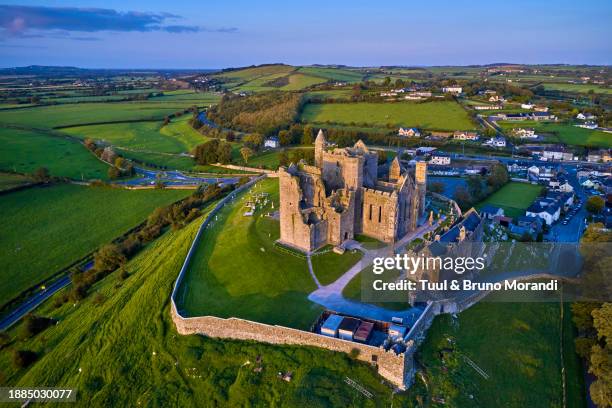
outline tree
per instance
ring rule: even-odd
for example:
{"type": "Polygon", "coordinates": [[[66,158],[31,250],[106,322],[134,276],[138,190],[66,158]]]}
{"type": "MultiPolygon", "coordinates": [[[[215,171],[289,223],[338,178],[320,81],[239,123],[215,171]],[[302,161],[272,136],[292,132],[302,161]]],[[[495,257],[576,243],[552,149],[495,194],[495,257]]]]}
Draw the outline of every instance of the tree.
{"type": "Polygon", "coordinates": [[[444,184],[441,182],[430,182],[427,188],[428,192],[429,191],[440,194],[444,192],[444,184]]]}
{"type": "Polygon", "coordinates": [[[586,210],[593,214],[598,214],[602,212],[605,204],[605,202],[602,197],[598,196],[593,196],[589,197],[586,203],[586,210]]]}
{"type": "Polygon", "coordinates": [[[483,183],[481,177],[477,176],[470,176],[467,180],[467,188],[471,197],[472,197],[472,202],[480,200],[484,194],[483,183]]]}
{"type": "Polygon", "coordinates": [[[119,169],[123,169],[125,165],[125,159],[121,158],[123,157],[118,156],[115,160],[113,165],[119,169]]]}
{"type": "Polygon", "coordinates": [[[13,365],[17,368],[25,368],[27,367],[37,360],[38,355],[34,352],[29,350],[14,350],[12,356],[13,365]]]}
{"type": "Polygon", "coordinates": [[[113,166],[110,166],[108,170],[108,177],[112,180],[116,179],[120,177],[120,170],[117,168],[113,166]]]}
{"type": "Polygon", "coordinates": [[[216,163],[218,160],[218,153],[219,149],[220,141],[215,139],[209,141],[202,144],[196,146],[193,152],[194,158],[197,164],[205,165],[211,163],[216,163]]]}
{"type": "Polygon", "coordinates": [[[45,167],[40,167],[33,173],[33,177],[35,181],[40,182],[48,182],[50,179],[50,175],[49,170],[45,167]]]}
{"type": "Polygon", "coordinates": [[[289,164],[289,158],[287,153],[286,150],[283,149],[279,154],[279,165],[282,166],[288,166],[289,164]]]}
{"type": "Polygon", "coordinates": [[[278,133],[279,141],[281,146],[287,146],[291,144],[291,136],[288,130],[282,130],[278,133]]]}
{"type": "Polygon", "coordinates": [[[217,155],[217,162],[224,164],[228,163],[231,161],[231,157],[232,149],[230,144],[228,143],[222,142],[218,144],[217,155]]]}
{"type": "Polygon", "coordinates": [[[308,125],[307,124],[304,128],[303,133],[301,140],[301,144],[304,145],[309,145],[313,144],[313,130],[312,126],[308,125]]]}
{"type": "Polygon", "coordinates": [[[459,206],[463,209],[466,209],[471,206],[473,202],[473,198],[467,188],[463,186],[460,186],[456,188],[454,195],[455,200],[459,206]]]}
{"type": "Polygon", "coordinates": [[[244,144],[248,147],[254,150],[258,150],[263,144],[264,140],[264,137],[260,134],[256,133],[252,133],[245,136],[243,139],[244,144]]]}
{"type": "Polygon", "coordinates": [[[487,183],[492,187],[494,191],[498,189],[504,185],[509,181],[509,177],[507,169],[504,165],[500,163],[496,163],[496,164],[492,166],[490,174],[487,179],[487,183]]]}
{"type": "Polygon", "coordinates": [[[109,272],[114,270],[126,263],[127,259],[123,253],[120,250],[119,246],[115,244],[108,244],[99,249],[94,256],[94,267],[97,271],[102,272],[109,272]]]}
{"type": "Polygon", "coordinates": [[[391,78],[387,76],[388,77],[385,77],[382,84],[383,86],[387,87],[389,86],[391,82],[391,78]]]}
{"type": "Polygon", "coordinates": [[[240,153],[245,163],[248,163],[248,161],[254,154],[253,150],[248,147],[244,147],[240,149],[240,153]]]}

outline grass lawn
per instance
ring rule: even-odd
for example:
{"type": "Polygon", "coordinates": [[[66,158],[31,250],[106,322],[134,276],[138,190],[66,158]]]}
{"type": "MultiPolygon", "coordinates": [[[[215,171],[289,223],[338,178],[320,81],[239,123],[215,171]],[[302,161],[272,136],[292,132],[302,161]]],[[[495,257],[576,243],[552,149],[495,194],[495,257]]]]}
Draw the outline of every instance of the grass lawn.
{"type": "Polygon", "coordinates": [[[446,102],[434,102],[418,103],[408,102],[386,103],[349,103],[327,104],[307,104],[304,108],[301,118],[305,121],[313,123],[324,123],[328,121],[342,124],[361,123],[383,127],[389,124],[396,126],[413,126],[426,129],[457,130],[473,129],[477,126],[471,122],[466,111],[456,102],[444,101],[446,102]]]}
{"type": "Polygon", "coordinates": [[[93,304],[93,294],[75,306],[71,302],[55,309],[51,300],[37,310],[37,314],[54,317],[62,322],[29,340],[18,340],[19,326],[10,329],[11,344],[0,350],[0,368],[5,386],[33,386],[37,384],[78,389],[78,405],[87,406],[302,406],[390,406],[392,397],[396,406],[406,403],[408,396],[404,393],[391,396],[391,389],[383,384],[371,366],[352,360],[343,354],[315,348],[290,346],[275,346],[257,343],[213,339],[195,335],[183,336],[177,333],[170,318],[169,298],[172,287],[198,226],[197,220],[180,231],[169,232],[151,244],[126,266],[131,276],[122,282],[115,272],[94,286],[93,291],[101,294],[103,301],[99,304],[93,304]],[[27,369],[15,369],[10,360],[13,349],[31,350],[38,353],[38,361],[27,369]],[[342,381],[348,375],[375,395],[371,401],[342,381]],[[278,380],[278,371],[293,371],[294,377],[290,383],[278,380]],[[262,356],[264,369],[260,374],[253,371],[258,356],[262,356]]]}
{"type": "Polygon", "coordinates": [[[515,182],[510,182],[481,202],[476,207],[479,209],[488,204],[503,208],[506,216],[515,218],[524,214],[525,209],[529,207],[535,198],[541,193],[542,186],[515,182]]]}
{"type": "Polygon", "coordinates": [[[23,185],[27,184],[32,183],[32,179],[26,176],[20,174],[4,173],[0,173],[0,191],[7,190],[23,185]]]}
{"type": "Polygon", "coordinates": [[[50,136],[36,132],[4,128],[0,128],[0,169],[24,173],[31,173],[42,166],[48,168],[51,175],[79,179],[107,179],[108,166],[99,160],[80,143],[73,140],[50,136]]]}
{"type": "Polygon", "coordinates": [[[543,87],[547,90],[554,90],[570,92],[585,93],[585,94],[592,90],[596,93],[603,94],[612,94],[612,88],[607,88],[594,84],[583,84],[561,83],[545,83],[543,87]]]}
{"type": "MultiPolygon", "coordinates": [[[[373,272],[373,266],[371,265],[365,268],[356,275],[344,288],[342,294],[345,298],[363,303],[362,297],[362,276],[367,276],[371,277],[376,276],[373,272]]],[[[399,299],[391,298],[386,298],[387,301],[381,302],[370,301],[364,303],[368,303],[390,310],[395,310],[399,311],[408,309],[410,306],[407,301],[399,301],[399,299]]],[[[372,291],[365,296],[376,296],[376,294],[372,291]]],[[[385,275],[384,280],[388,282],[393,281],[385,275]]],[[[395,298],[402,296],[398,291],[395,298]]],[[[368,284],[371,284],[371,279],[368,279],[368,284]]]]}
{"type": "Polygon", "coordinates": [[[117,121],[157,119],[161,120],[167,115],[186,108],[191,105],[180,101],[169,103],[128,102],[120,103],[100,103],[66,104],[7,110],[0,110],[0,123],[15,124],[38,128],[53,128],[53,127],[117,121]]]}
{"type": "Polygon", "coordinates": [[[162,127],[162,122],[144,122],[122,123],[65,128],[61,131],[77,137],[104,141],[116,146],[133,150],[149,152],[180,153],[189,152],[197,145],[207,140],[207,139],[191,127],[188,122],[190,115],[185,115],[162,127]]]}
{"type": "Polygon", "coordinates": [[[307,295],[317,287],[308,271],[306,260],[290,255],[275,248],[273,244],[279,237],[279,221],[261,215],[271,211],[271,203],[257,211],[253,217],[244,217],[245,205],[252,192],[267,192],[274,203],[274,208],[278,210],[278,179],[265,179],[248,192],[242,194],[233,204],[225,206],[218,215],[218,220],[203,234],[181,287],[178,307],[190,316],[209,315],[224,317],[239,317],[266,323],[308,329],[322,309],[307,299],[307,295]]]}
{"type": "MultiPolygon", "coordinates": [[[[435,319],[419,352],[419,359],[424,368],[424,377],[427,382],[430,395],[445,398],[448,406],[517,407],[562,407],[562,387],[560,347],[560,303],[500,303],[483,301],[459,315],[455,322],[450,315],[440,315],[435,319]],[[463,356],[467,356],[489,375],[489,379],[484,379],[467,363],[463,356]]],[[[582,382],[582,373],[566,365],[567,384],[571,390],[582,382]]],[[[583,406],[580,400],[568,395],[568,406],[575,407],[583,406]]]]}
{"type": "Polygon", "coordinates": [[[351,70],[334,68],[316,67],[301,67],[297,70],[299,72],[308,74],[331,80],[345,82],[360,82],[363,78],[363,74],[360,72],[351,70]]]}
{"type": "Polygon", "coordinates": [[[24,290],[51,276],[56,272],[145,220],[148,215],[156,208],[178,200],[190,194],[187,190],[140,190],[132,191],[121,189],[87,187],[65,184],[48,187],[38,187],[12,193],[2,197],[0,201],[0,211],[3,215],[3,228],[0,237],[0,264],[2,264],[2,285],[0,289],[0,297],[3,305],[24,290]]]}
{"type": "Polygon", "coordinates": [[[322,285],[327,285],[332,283],[336,280],[362,258],[363,254],[358,251],[346,251],[344,254],[340,255],[331,251],[324,254],[312,256],[311,259],[313,270],[319,281],[322,285]]]}
{"type": "MultiPolygon", "coordinates": [[[[278,169],[280,162],[280,157],[281,149],[274,149],[276,150],[266,151],[259,154],[250,158],[249,159],[248,163],[244,163],[242,157],[234,161],[240,165],[245,165],[251,167],[262,168],[274,170],[278,169]]],[[[312,149],[312,147],[300,147],[296,148],[285,148],[291,161],[291,151],[297,149],[312,149]]]]}
{"type": "Polygon", "coordinates": [[[327,79],[320,77],[305,74],[301,73],[294,73],[288,76],[289,83],[279,89],[288,91],[293,90],[300,90],[309,86],[321,83],[326,82],[327,79]]]}
{"type": "Polygon", "coordinates": [[[509,131],[514,128],[525,127],[535,128],[536,132],[545,136],[549,134],[551,141],[564,143],[569,145],[612,148],[612,134],[597,130],[586,129],[577,127],[570,124],[558,123],[526,121],[517,123],[505,122],[497,122],[503,129],[509,131]]]}

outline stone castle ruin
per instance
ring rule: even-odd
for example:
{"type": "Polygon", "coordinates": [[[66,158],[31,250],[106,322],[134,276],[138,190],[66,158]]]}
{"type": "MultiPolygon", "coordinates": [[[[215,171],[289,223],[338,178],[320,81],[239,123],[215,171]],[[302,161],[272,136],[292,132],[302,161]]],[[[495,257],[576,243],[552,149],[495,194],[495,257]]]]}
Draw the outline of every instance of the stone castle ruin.
{"type": "Polygon", "coordinates": [[[388,175],[379,179],[378,154],[371,152],[361,140],[352,147],[327,150],[324,133],[320,130],[315,142],[315,165],[311,166],[302,162],[279,168],[280,206],[280,243],[304,252],[311,252],[327,244],[338,246],[360,234],[388,243],[396,241],[417,227],[417,221],[423,216],[425,208],[426,178],[426,162],[417,162],[414,174],[410,174],[400,163],[397,157],[391,163],[388,175]]]}

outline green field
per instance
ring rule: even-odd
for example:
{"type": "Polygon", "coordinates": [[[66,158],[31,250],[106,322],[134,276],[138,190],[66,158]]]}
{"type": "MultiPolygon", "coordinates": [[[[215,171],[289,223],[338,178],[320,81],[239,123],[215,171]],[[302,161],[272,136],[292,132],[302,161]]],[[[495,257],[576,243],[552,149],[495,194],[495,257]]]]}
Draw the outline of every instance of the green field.
{"type": "Polygon", "coordinates": [[[363,74],[360,72],[351,70],[335,68],[315,67],[301,67],[297,70],[299,72],[323,78],[330,80],[346,82],[352,83],[353,82],[360,82],[363,78],[363,74]]]}
{"type": "Polygon", "coordinates": [[[290,91],[293,90],[300,90],[313,85],[321,83],[326,82],[325,78],[318,77],[301,73],[295,73],[288,76],[289,83],[279,89],[290,91]]]}
{"type": "Polygon", "coordinates": [[[24,176],[20,174],[4,173],[0,173],[0,191],[8,190],[13,188],[27,184],[32,183],[32,179],[28,177],[24,176]]]}
{"type": "Polygon", "coordinates": [[[3,284],[0,289],[0,297],[3,305],[22,291],[51,276],[56,272],[145,220],[148,215],[157,207],[169,204],[190,194],[187,190],[142,190],[132,191],[121,189],[85,187],[76,185],[63,184],[44,188],[33,188],[13,193],[2,197],[0,201],[0,211],[3,215],[4,228],[0,238],[2,273],[3,284]]]}
{"type": "MultiPolygon", "coordinates": [[[[213,315],[223,317],[239,317],[266,323],[308,329],[322,309],[308,300],[306,296],[317,288],[309,273],[306,260],[275,248],[274,243],[279,237],[279,221],[262,215],[272,210],[270,201],[265,208],[259,208],[254,217],[242,216],[246,210],[244,206],[253,192],[267,192],[274,203],[274,208],[278,210],[278,180],[267,179],[262,181],[252,190],[242,195],[234,203],[223,208],[213,226],[207,229],[198,246],[180,290],[179,308],[190,316],[203,315],[213,315]]],[[[319,269],[320,276],[334,276],[348,264],[343,255],[343,259],[336,262],[325,262],[323,266],[330,269],[319,269]]],[[[345,257],[354,257],[352,253],[345,257]]]]}
{"type": "MultiPolygon", "coordinates": [[[[449,314],[436,317],[419,352],[419,360],[423,366],[423,377],[417,376],[419,384],[426,379],[429,395],[446,399],[447,406],[498,407],[563,407],[563,393],[561,369],[560,342],[561,313],[559,303],[498,303],[482,301],[453,319],[449,314]],[[474,361],[490,378],[485,379],[466,363],[464,355],[474,361]]],[[[567,407],[584,407],[582,371],[575,363],[574,346],[572,340],[564,342],[563,348],[569,358],[564,358],[567,393],[567,407]]]]}
{"type": "Polygon", "coordinates": [[[66,104],[7,110],[0,110],[0,123],[16,124],[36,128],[50,128],[62,126],[69,126],[82,124],[110,122],[115,121],[142,120],[157,119],[162,120],[165,116],[189,107],[191,105],[179,102],[168,103],[136,102],[112,103],[100,103],[66,104]]]}
{"type": "MultiPolygon", "coordinates": [[[[244,161],[241,157],[235,160],[234,161],[240,165],[247,165],[250,167],[262,168],[275,170],[279,168],[280,162],[280,156],[281,150],[278,149],[270,151],[265,151],[257,155],[250,158],[249,159],[248,163],[244,163],[244,161]]],[[[293,148],[285,148],[286,152],[291,160],[291,151],[298,149],[312,149],[312,147],[295,147],[293,148]]]]}
{"type": "Polygon", "coordinates": [[[594,84],[583,84],[561,83],[545,83],[543,87],[547,90],[555,90],[568,92],[587,93],[592,90],[594,92],[600,94],[612,94],[612,88],[607,88],[594,84]]]}
{"type": "Polygon", "coordinates": [[[350,359],[344,354],[309,347],[275,346],[260,343],[218,340],[195,335],[183,336],[177,333],[170,318],[169,295],[199,222],[195,221],[183,229],[168,233],[148,246],[141,254],[128,263],[129,279],[120,282],[115,272],[94,286],[92,291],[101,294],[102,302],[94,303],[95,294],[74,306],[70,302],[59,308],[53,308],[53,301],[48,302],[36,311],[39,315],[52,316],[62,322],[29,340],[16,340],[21,327],[14,327],[8,333],[12,339],[10,345],[0,350],[0,369],[3,374],[3,385],[24,387],[38,385],[78,389],[78,405],[87,406],[259,406],[302,406],[306,403],[313,407],[335,406],[354,407],[390,406],[392,400],[398,406],[408,403],[406,393],[392,395],[392,390],[381,382],[373,367],[350,359]],[[28,369],[15,369],[11,363],[11,354],[14,349],[34,350],[40,359],[28,369]],[[371,401],[343,382],[347,374],[375,395],[371,401]],[[293,371],[294,377],[290,384],[278,379],[277,372],[293,371]],[[258,355],[262,358],[264,370],[259,374],[253,371],[258,355]]]}
{"type": "Polygon", "coordinates": [[[23,173],[31,173],[41,167],[46,167],[52,176],[58,176],[76,179],[107,179],[108,166],[99,160],[79,142],[66,138],[50,136],[40,133],[30,131],[0,128],[0,170],[5,170],[23,173]]]}
{"type": "Polygon", "coordinates": [[[510,182],[488,197],[477,205],[478,210],[487,204],[503,208],[506,216],[512,217],[514,218],[523,215],[525,211],[532,203],[535,198],[541,193],[542,186],[516,182],[510,182]]]}
{"type": "Polygon", "coordinates": [[[571,124],[559,123],[525,121],[516,123],[508,122],[497,122],[501,127],[508,132],[515,128],[527,127],[535,129],[538,133],[548,137],[549,140],[577,146],[590,146],[595,147],[612,148],[612,134],[597,130],[586,129],[577,127],[571,124]]]}
{"type": "Polygon", "coordinates": [[[423,103],[399,102],[397,103],[348,103],[326,104],[306,104],[302,114],[302,120],[312,123],[334,122],[347,125],[361,123],[383,127],[389,124],[393,126],[413,126],[426,129],[457,130],[473,129],[477,126],[471,122],[466,111],[456,102],[433,102],[423,103]]]}
{"type": "Polygon", "coordinates": [[[190,114],[173,120],[167,126],[162,126],[162,122],[139,122],[84,126],[67,128],[61,131],[77,137],[103,141],[115,146],[137,151],[163,153],[183,153],[190,152],[195,146],[208,140],[189,125],[190,114]]]}

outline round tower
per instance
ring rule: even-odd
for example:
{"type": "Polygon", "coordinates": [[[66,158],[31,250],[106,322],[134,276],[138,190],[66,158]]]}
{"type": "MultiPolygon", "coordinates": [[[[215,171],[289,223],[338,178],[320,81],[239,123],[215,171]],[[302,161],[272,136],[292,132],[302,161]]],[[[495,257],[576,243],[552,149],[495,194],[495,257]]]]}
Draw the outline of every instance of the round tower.
{"type": "Polygon", "coordinates": [[[325,149],[326,143],[325,137],[322,129],[320,129],[315,140],[315,166],[322,169],[323,163],[323,154],[325,149]]]}

